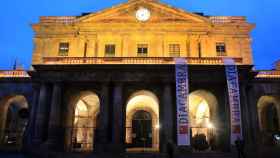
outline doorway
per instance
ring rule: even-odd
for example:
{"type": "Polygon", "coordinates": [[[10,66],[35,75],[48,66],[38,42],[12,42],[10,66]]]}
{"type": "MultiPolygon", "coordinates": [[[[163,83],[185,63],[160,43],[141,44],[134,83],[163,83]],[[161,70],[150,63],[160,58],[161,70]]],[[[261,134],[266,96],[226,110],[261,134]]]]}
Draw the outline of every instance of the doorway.
{"type": "Polygon", "coordinates": [[[132,141],[133,147],[144,147],[142,148],[152,147],[152,119],[151,115],[147,112],[143,110],[139,110],[134,114],[132,122],[132,128],[133,136],[132,141]]]}

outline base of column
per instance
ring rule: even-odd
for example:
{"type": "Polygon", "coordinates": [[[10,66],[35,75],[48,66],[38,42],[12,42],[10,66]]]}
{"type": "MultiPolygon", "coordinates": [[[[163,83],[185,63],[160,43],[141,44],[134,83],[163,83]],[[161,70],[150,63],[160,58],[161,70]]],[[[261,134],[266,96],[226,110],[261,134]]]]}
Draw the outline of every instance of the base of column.
{"type": "Polygon", "coordinates": [[[63,144],[60,143],[56,141],[48,141],[42,145],[44,149],[48,150],[49,151],[63,151],[63,144]]]}
{"type": "Polygon", "coordinates": [[[192,153],[192,147],[190,146],[176,146],[174,150],[176,150],[173,152],[177,155],[182,155],[192,153]]]}
{"type": "Polygon", "coordinates": [[[125,146],[122,144],[108,144],[107,147],[108,152],[113,153],[124,153],[125,151],[125,146]]]}

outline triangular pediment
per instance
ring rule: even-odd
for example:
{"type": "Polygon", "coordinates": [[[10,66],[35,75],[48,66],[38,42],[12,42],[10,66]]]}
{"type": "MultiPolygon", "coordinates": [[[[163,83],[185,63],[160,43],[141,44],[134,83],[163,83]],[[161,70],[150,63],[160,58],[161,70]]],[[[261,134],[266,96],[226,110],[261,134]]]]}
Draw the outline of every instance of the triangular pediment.
{"type": "Polygon", "coordinates": [[[95,23],[102,22],[138,22],[135,16],[135,14],[138,9],[142,7],[146,8],[150,11],[151,15],[150,19],[146,22],[179,22],[202,23],[210,23],[209,19],[205,17],[191,13],[188,12],[181,9],[178,9],[154,0],[131,0],[131,1],[100,11],[96,13],[92,13],[88,15],[80,17],[78,21],[82,23],[84,22],[88,23],[89,22],[97,22],[95,23]]]}

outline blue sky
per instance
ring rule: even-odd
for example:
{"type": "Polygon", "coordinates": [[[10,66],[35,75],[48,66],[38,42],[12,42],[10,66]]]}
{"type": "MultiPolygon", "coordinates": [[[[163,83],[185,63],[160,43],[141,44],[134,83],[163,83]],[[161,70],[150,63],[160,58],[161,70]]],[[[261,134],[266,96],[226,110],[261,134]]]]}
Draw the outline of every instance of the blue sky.
{"type": "MultiPolygon", "coordinates": [[[[30,24],[38,22],[39,16],[51,16],[74,15],[79,15],[83,12],[94,12],[122,2],[126,2],[126,0],[24,0],[11,0],[7,1],[2,1],[0,5],[0,69],[10,69],[12,66],[16,58],[23,64],[27,70],[30,66],[33,46],[32,41],[33,33],[30,24]]],[[[256,29],[252,32],[253,44],[252,46],[253,50],[255,64],[257,69],[271,69],[273,62],[280,58],[280,13],[278,12],[280,7],[280,0],[160,0],[163,2],[182,9],[193,12],[203,12],[208,15],[226,15],[247,16],[249,22],[256,23],[256,29]]]]}

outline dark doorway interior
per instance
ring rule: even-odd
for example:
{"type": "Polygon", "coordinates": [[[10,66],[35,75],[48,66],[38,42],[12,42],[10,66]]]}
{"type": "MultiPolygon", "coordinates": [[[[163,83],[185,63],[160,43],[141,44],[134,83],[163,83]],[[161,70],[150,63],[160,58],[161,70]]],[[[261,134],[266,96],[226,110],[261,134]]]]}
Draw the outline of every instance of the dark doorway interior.
{"type": "Polygon", "coordinates": [[[152,119],[151,114],[145,111],[141,110],[139,111],[138,111],[133,115],[132,126],[133,137],[132,141],[133,147],[152,147],[152,119]]]}

